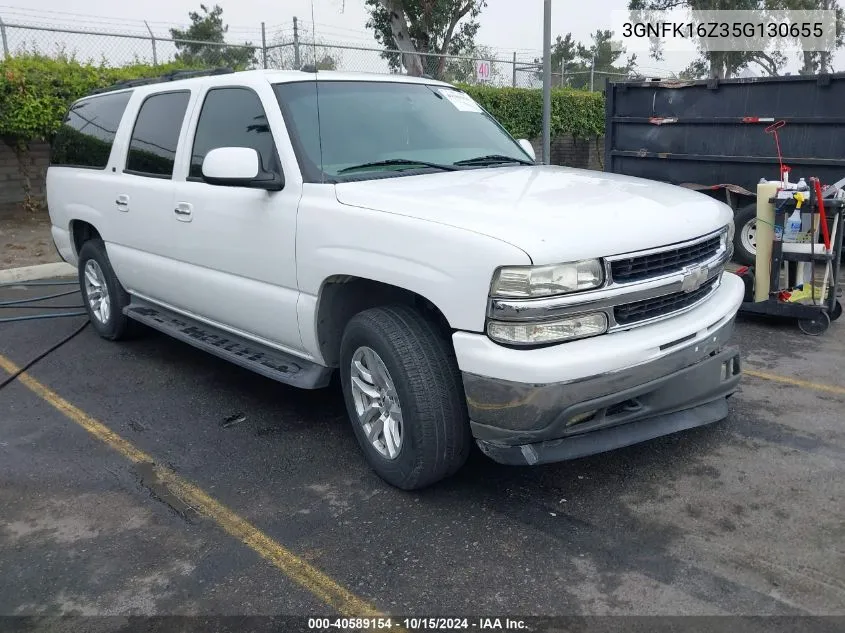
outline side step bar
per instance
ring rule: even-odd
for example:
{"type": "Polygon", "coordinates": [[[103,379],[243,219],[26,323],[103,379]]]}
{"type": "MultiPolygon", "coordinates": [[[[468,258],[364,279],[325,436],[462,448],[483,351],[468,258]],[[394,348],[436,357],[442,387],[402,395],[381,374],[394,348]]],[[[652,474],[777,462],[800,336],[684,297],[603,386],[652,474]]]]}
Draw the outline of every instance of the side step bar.
{"type": "Polygon", "coordinates": [[[126,316],[198,348],[276,381],[305,389],[317,389],[327,386],[333,370],[230,333],[198,321],[137,299],[133,297],[132,303],[123,310],[126,316]]]}

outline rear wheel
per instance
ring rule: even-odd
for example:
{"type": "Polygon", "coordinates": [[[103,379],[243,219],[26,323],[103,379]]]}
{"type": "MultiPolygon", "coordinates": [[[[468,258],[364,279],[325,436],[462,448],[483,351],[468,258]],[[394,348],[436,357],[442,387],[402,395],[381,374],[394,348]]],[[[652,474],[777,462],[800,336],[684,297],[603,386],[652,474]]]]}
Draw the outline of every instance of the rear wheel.
{"type": "Polygon", "coordinates": [[[412,308],[404,306],[387,306],[364,311],[353,318],[345,329],[341,345],[341,380],[348,413],[357,439],[369,463],[379,476],[392,485],[407,490],[423,488],[453,474],[465,463],[472,444],[461,377],[451,346],[437,327],[412,308]]]}
{"type": "Polygon", "coordinates": [[[123,308],[129,304],[131,298],[118,281],[108,258],[104,243],[99,239],[92,239],[85,242],[79,252],[78,270],[80,290],[92,325],[101,337],[111,340],[119,340],[131,336],[138,326],[123,314],[123,308]]]}
{"type": "Polygon", "coordinates": [[[733,259],[738,263],[749,266],[754,266],[756,262],[756,203],[739,209],[735,213],[735,218],[734,255],[733,259]]]}

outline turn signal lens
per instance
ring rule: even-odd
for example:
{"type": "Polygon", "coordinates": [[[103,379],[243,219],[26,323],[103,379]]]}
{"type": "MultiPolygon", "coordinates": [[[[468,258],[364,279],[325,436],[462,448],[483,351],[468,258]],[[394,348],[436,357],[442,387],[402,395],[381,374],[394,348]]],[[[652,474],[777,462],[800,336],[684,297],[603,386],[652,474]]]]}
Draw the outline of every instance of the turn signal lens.
{"type": "Polygon", "coordinates": [[[488,336],[499,343],[515,345],[534,345],[568,341],[602,334],[606,332],[608,325],[607,316],[603,313],[591,313],[559,320],[534,323],[514,323],[495,321],[489,321],[487,328],[488,336]]]}

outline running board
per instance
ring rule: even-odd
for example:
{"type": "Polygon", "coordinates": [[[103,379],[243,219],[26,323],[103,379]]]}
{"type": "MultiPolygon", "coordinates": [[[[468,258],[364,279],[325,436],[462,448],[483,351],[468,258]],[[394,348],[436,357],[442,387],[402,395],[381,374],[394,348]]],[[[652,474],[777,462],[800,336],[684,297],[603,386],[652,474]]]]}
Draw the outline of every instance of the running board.
{"type": "Polygon", "coordinates": [[[133,298],[133,302],[122,311],[130,318],[198,348],[276,381],[305,389],[318,389],[328,385],[332,373],[331,369],[249,340],[193,319],[133,298]]]}

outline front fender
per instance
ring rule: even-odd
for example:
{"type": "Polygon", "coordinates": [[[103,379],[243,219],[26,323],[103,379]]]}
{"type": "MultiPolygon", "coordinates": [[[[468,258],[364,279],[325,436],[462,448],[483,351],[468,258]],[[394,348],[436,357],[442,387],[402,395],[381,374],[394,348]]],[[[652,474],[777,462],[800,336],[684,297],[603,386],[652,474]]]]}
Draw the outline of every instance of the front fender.
{"type": "Polygon", "coordinates": [[[304,340],[310,335],[303,330],[314,320],[319,292],[326,280],[332,277],[348,275],[383,283],[411,291],[427,299],[441,311],[453,329],[477,332],[483,332],[490,285],[495,268],[506,265],[530,265],[531,261],[527,254],[509,243],[463,229],[411,217],[326,202],[322,204],[300,208],[297,231],[297,267],[300,292],[300,323],[304,340]]]}

